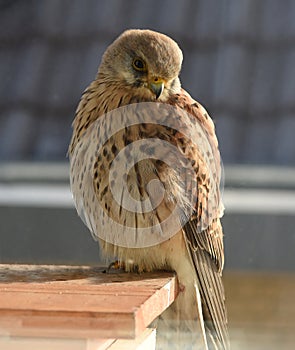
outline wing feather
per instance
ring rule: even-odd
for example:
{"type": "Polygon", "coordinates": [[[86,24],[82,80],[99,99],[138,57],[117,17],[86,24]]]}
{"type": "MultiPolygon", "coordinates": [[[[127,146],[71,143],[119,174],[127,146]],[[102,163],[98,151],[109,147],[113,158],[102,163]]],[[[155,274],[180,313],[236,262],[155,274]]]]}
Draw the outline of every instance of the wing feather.
{"type": "Polygon", "coordinates": [[[228,349],[228,342],[227,319],[225,305],[224,289],[221,277],[221,265],[222,263],[218,257],[223,257],[222,233],[219,219],[211,225],[220,225],[220,234],[212,239],[212,234],[209,232],[211,227],[204,231],[198,233],[196,219],[193,220],[188,222],[184,227],[189,249],[198,279],[203,309],[203,313],[206,325],[213,337],[218,339],[219,341],[217,349],[228,349]]]}
{"type": "Polygon", "coordinates": [[[199,148],[194,156],[197,184],[197,196],[195,207],[195,211],[190,221],[183,227],[188,249],[195,268],[201,296],[204,319],[208,336],[209,349],[229,349],[229,344],[227,326],[227,318],[226,314],[224,289],[221,277],[224,261],[223,236],[220,218],[223,214],[223,207],[220,196],[221,164],[217,140],[213,123],[206,111],[199,103],[195,101],[183,90],[181,94],[177,95],[171,103],[188,112],[197,119],[197,123],[201,126],[204,132],[200,137],[205,137],[205,140],[198,141],[199,148]]]}

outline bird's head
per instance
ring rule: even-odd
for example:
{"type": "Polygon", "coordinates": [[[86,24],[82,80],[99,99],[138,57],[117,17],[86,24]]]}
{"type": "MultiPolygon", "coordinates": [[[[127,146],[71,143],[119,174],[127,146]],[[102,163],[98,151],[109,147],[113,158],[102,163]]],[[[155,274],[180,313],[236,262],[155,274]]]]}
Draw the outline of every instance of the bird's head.
{"type": "Polygon", "coordinates": [[[108,47],[103,56],[102,60],[98,73],[98,77],[102,77],[106,81],[113,84],[117,84],[121,88],[132,89],[132,93],[144,99],[153,100],[157,99],[162,100],[167,99],[169,95],[179,92],[180,88],[180,82],[178,77],[180,72],[183,57],[182,52],[176,42],[167,36],[163,34],[149,30],[127,30],[122,34],[108,47]]]}

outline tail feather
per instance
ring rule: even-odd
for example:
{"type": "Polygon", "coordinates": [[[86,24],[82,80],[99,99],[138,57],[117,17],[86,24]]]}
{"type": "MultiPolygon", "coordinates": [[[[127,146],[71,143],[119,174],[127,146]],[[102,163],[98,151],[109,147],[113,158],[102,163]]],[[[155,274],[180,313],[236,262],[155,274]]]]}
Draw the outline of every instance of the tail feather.
{"type": "MultiPolygon", "coordinates": [[[[189,308],[188,305],[192,303],[187,293],[188,291],[181,292],[175,301],[157,320],[157,337],[156,350],[165,350],[169,349],[176,350],[208,350],[202,314],[200,314],[201,304],[195,301],[200,299],[200,296],[194,297],[195,302],[189,308]]],[[[196,293],[199,294],[199,293],[196,287],[196,293]]]]}

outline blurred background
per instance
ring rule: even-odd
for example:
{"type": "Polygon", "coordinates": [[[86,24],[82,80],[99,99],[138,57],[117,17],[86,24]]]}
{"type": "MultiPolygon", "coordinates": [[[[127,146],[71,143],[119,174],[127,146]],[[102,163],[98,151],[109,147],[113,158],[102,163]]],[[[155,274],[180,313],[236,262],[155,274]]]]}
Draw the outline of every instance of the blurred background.
{"type": "Polygon", "coordinates": [[[100,262],[99,249],[75,212],[68,185],[68,161],[66,154],[71,135],[71,124],[81,93],[94,78],[104,49],[124,30],[130,28],[148,28],[165,33],[177,41],[185,54],[181,77],[182,85],[196,99],[206,107],[215,122],[225,169],[225,184],[224,197],[226,212],[223,222],[225,235],[226,263],[225,275],[234,349],[262,349],[293,348],[295,339],[290,330],[295,329],[294,288],[295,253],[295,26],[295,0],[289,0],[127,0],[0,0],[0,263],[35,263],[96,264],[100,262]]]}

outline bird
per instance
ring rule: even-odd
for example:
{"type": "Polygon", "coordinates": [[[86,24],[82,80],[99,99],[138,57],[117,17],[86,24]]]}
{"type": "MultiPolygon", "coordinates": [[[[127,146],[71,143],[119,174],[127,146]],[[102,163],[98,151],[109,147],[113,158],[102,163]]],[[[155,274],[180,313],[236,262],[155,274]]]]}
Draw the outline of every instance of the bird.
{"type": "Polygon", "coordinates": [[[223,232],[221,222],[224,208],[221,197],[222,164],[214,124],[205,108],[181,87],[180,78],[183,56],[181,49],[175,41],[167,35],[147,29],[128,29],[117,37],[107,48],[103,55],[95,78],[82,94],[72,125],[73,132],[68,151],[70,162],[70,184],[77,211],[99,244],[104,255],[118,260],[125,270],[142,273],[146,271],[163,270],[175,271],[179,285],[179,293],[175,301],[158,319],[157,349],[229,349],[229,340],[224,288],[222,278],[224,259],[223,232]]]}

